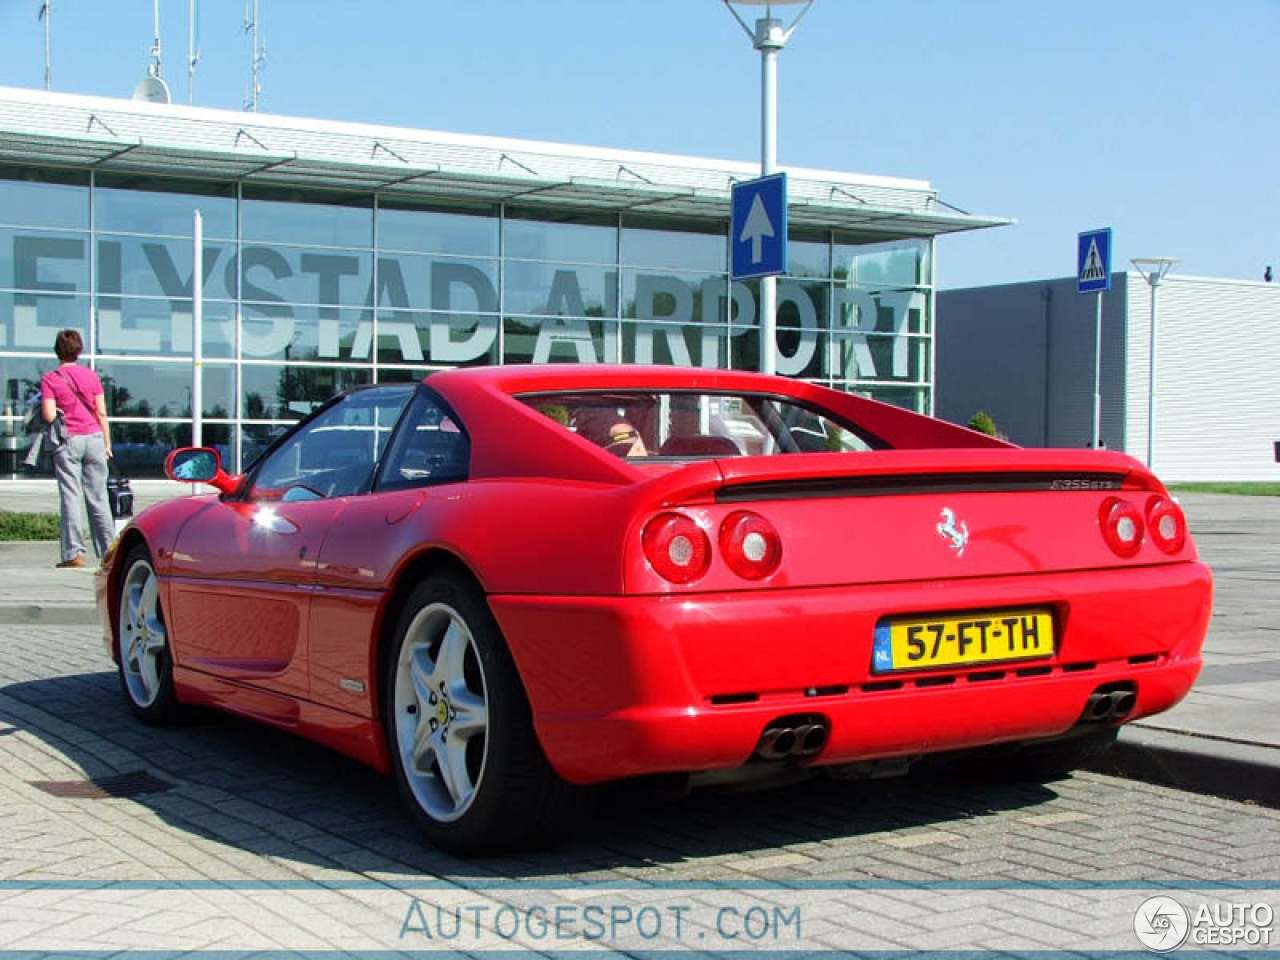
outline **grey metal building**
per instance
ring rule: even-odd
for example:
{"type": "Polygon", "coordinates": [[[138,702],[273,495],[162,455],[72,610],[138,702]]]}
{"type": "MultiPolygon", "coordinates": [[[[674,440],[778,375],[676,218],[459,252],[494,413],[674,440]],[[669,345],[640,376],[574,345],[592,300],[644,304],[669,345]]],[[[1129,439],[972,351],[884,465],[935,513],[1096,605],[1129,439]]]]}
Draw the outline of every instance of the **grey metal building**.
{"type": "MultiPolygon", "coordinates": [[[[1111,291],[1104,295],[1101,391],[1101,436],[1104,444],[1148,461],[1149,424],[1151,461],[1165,481],[1280,481],[1276,444],[1280,441],[1280,284],[1182,276],[1173,272],[1159,284],[1156,299],[1154,404],[1151,391],[1152,291],[1141,273],[1113,273],[1111,291]]],[[[998,286],[942,291],[937,294],[936,413],[943,418],[964,424],[979,409],[991,414],[1002,434],[1021,445],[1083,447],[1091,441],[1095,351],[1095,299],[1077,293],[1075,277],[998,286]]]]}

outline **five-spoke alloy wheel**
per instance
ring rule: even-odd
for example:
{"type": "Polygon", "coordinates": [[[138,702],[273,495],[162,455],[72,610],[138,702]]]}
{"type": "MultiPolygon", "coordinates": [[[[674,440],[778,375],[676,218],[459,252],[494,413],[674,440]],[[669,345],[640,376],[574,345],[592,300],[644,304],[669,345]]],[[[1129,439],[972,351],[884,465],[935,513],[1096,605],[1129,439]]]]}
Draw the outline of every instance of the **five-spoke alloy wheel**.
{"type": "Polygon", "coordinates": [[[179,706],[174,693],[171,655],[165,619],[160,599],[157,578],[146,548],[138,545],[124,560],[118,600],[116,642],[122,688],[131,710],[146,723],[161,724],[175,719],[179,706]]]}
{"type": "Polygon", "coordinates": [[[422,608],[410,623],[400,647],[395,674],[394,705],[396,744],[409,788],[418,804],[434,820],[447,823],[463,816],[474,800],[485,772],[489,722],[486,683],[476,643],[462,614],[446,604],[437,601],[422,608]]]}

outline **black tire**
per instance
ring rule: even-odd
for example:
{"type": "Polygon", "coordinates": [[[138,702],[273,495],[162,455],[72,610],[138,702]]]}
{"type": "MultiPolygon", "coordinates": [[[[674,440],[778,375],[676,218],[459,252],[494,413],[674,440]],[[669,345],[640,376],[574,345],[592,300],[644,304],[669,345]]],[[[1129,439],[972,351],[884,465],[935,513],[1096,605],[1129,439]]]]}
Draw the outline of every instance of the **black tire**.
{"type": "Polygon", "coordinates": [[[1066,777],[1073,771],[1090,763],[1102,756],[1115,742],[1119,728],[1109,727],[1052,740],[1023,744],[1002,745],[961,755],[952,761],[952,765],[969,774],[989,779],[1007,782],[1048,782],[1066,777]]]}
{"type": "Polygon", "coordinates": [[[117,597],[116,650],[121,688],[131,712],[144,723],[155,726],[170,725],[182,719],[182,708],[174,690],[172,658],[167,625],[157,586],[156,576],[147,547],[139,544],[129,551],[123,561],[117,597]]]}
{"type": "Polygon", "coordinates": [[[506,644],[482,594],[462,577],[441,573],[419,583],[405,601],[386,662],[382,686],[383,723],[397,785],[429,842],[451,853],[466,856],[545,846],[563,837],[584,793],[561,780],[550,766],[535,736],[530,708],[506,644]]]}

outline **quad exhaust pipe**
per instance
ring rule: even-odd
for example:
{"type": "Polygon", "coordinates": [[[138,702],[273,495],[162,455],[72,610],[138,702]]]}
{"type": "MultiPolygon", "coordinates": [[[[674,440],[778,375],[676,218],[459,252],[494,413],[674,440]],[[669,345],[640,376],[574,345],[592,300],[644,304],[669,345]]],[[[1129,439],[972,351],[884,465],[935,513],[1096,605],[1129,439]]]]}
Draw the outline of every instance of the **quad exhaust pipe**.
{"type": "Polygon", "coordinates": [[[753,755],[757,760],[774,761],[790,758],[806,758],[818,754],[827,744],[829,737],[829,720],[821,715],[792,715],[777,718],[769,723],[759,739],[753,755]]]}
{"type": "Polygon", "coordinates": [[[1130,683],[1101,686],[1089,695],[1080,721],[1086,723],[1104,723],[1121,721],[1131,713],[1136,705],[1137,699],[1136,686],[1130,683]]]}
{"type": "MultiPolygon", "coordinates": [[[[827,744],[830,735],[829,720],[824,716],[816,714],[785,715],[777,718],[768,724],[759,739],[753,753],[753,759],[764,761],[778,761],[790,758],[804,759],[817,755],[827,744]]],[[[1131,682],[1102,685],[1089,695],[1079,723],[1099,724],[1123,721],[1137,707],[1137,686],[1131,682]]]]}

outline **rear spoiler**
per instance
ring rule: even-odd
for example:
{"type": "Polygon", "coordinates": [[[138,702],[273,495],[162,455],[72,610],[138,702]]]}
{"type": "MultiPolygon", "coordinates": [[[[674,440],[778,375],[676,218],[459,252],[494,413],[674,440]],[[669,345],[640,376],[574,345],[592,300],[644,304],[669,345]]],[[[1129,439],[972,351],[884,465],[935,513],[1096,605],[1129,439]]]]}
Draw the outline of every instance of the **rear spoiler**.
{"type": "Polygon", "coordinates": [[[1163,488],[1138,460],[1116,452],[1018,448],[992,449],[948,449],[877,451],[862,453],[749,458],[719,461],[725,481],[715,495],[718,502],[733,502],[757,499],[792,499],[818,497],[856,497],[956,492],[1089,491],[1148,489],[1163,493],[1163,488]]]}
{"type": "Polygon", "coordinates": [[[760,500],[799,499],[843,497],[865,497],[943,493],[1023,492],[1032,491],[1099,491],[1133,489],[1128,483],[1130,473],[1033,471],[1016,473],[934,473],[900,476],[831,477],[725,484],[716,494],[715,501],[727,503],[760,500]]]}
{"type": "Polygon", "coordinates": [[[646,483],[655,506],[702,500],[729,503],[755,500],[885,496],[936,493],[1046,491],[1067,492],[1141,490],[1164,493],[1163,485],[1137,460],[1118,452],[1003,447],[798,454],[729,458],[692,463],[646,483]]]}

